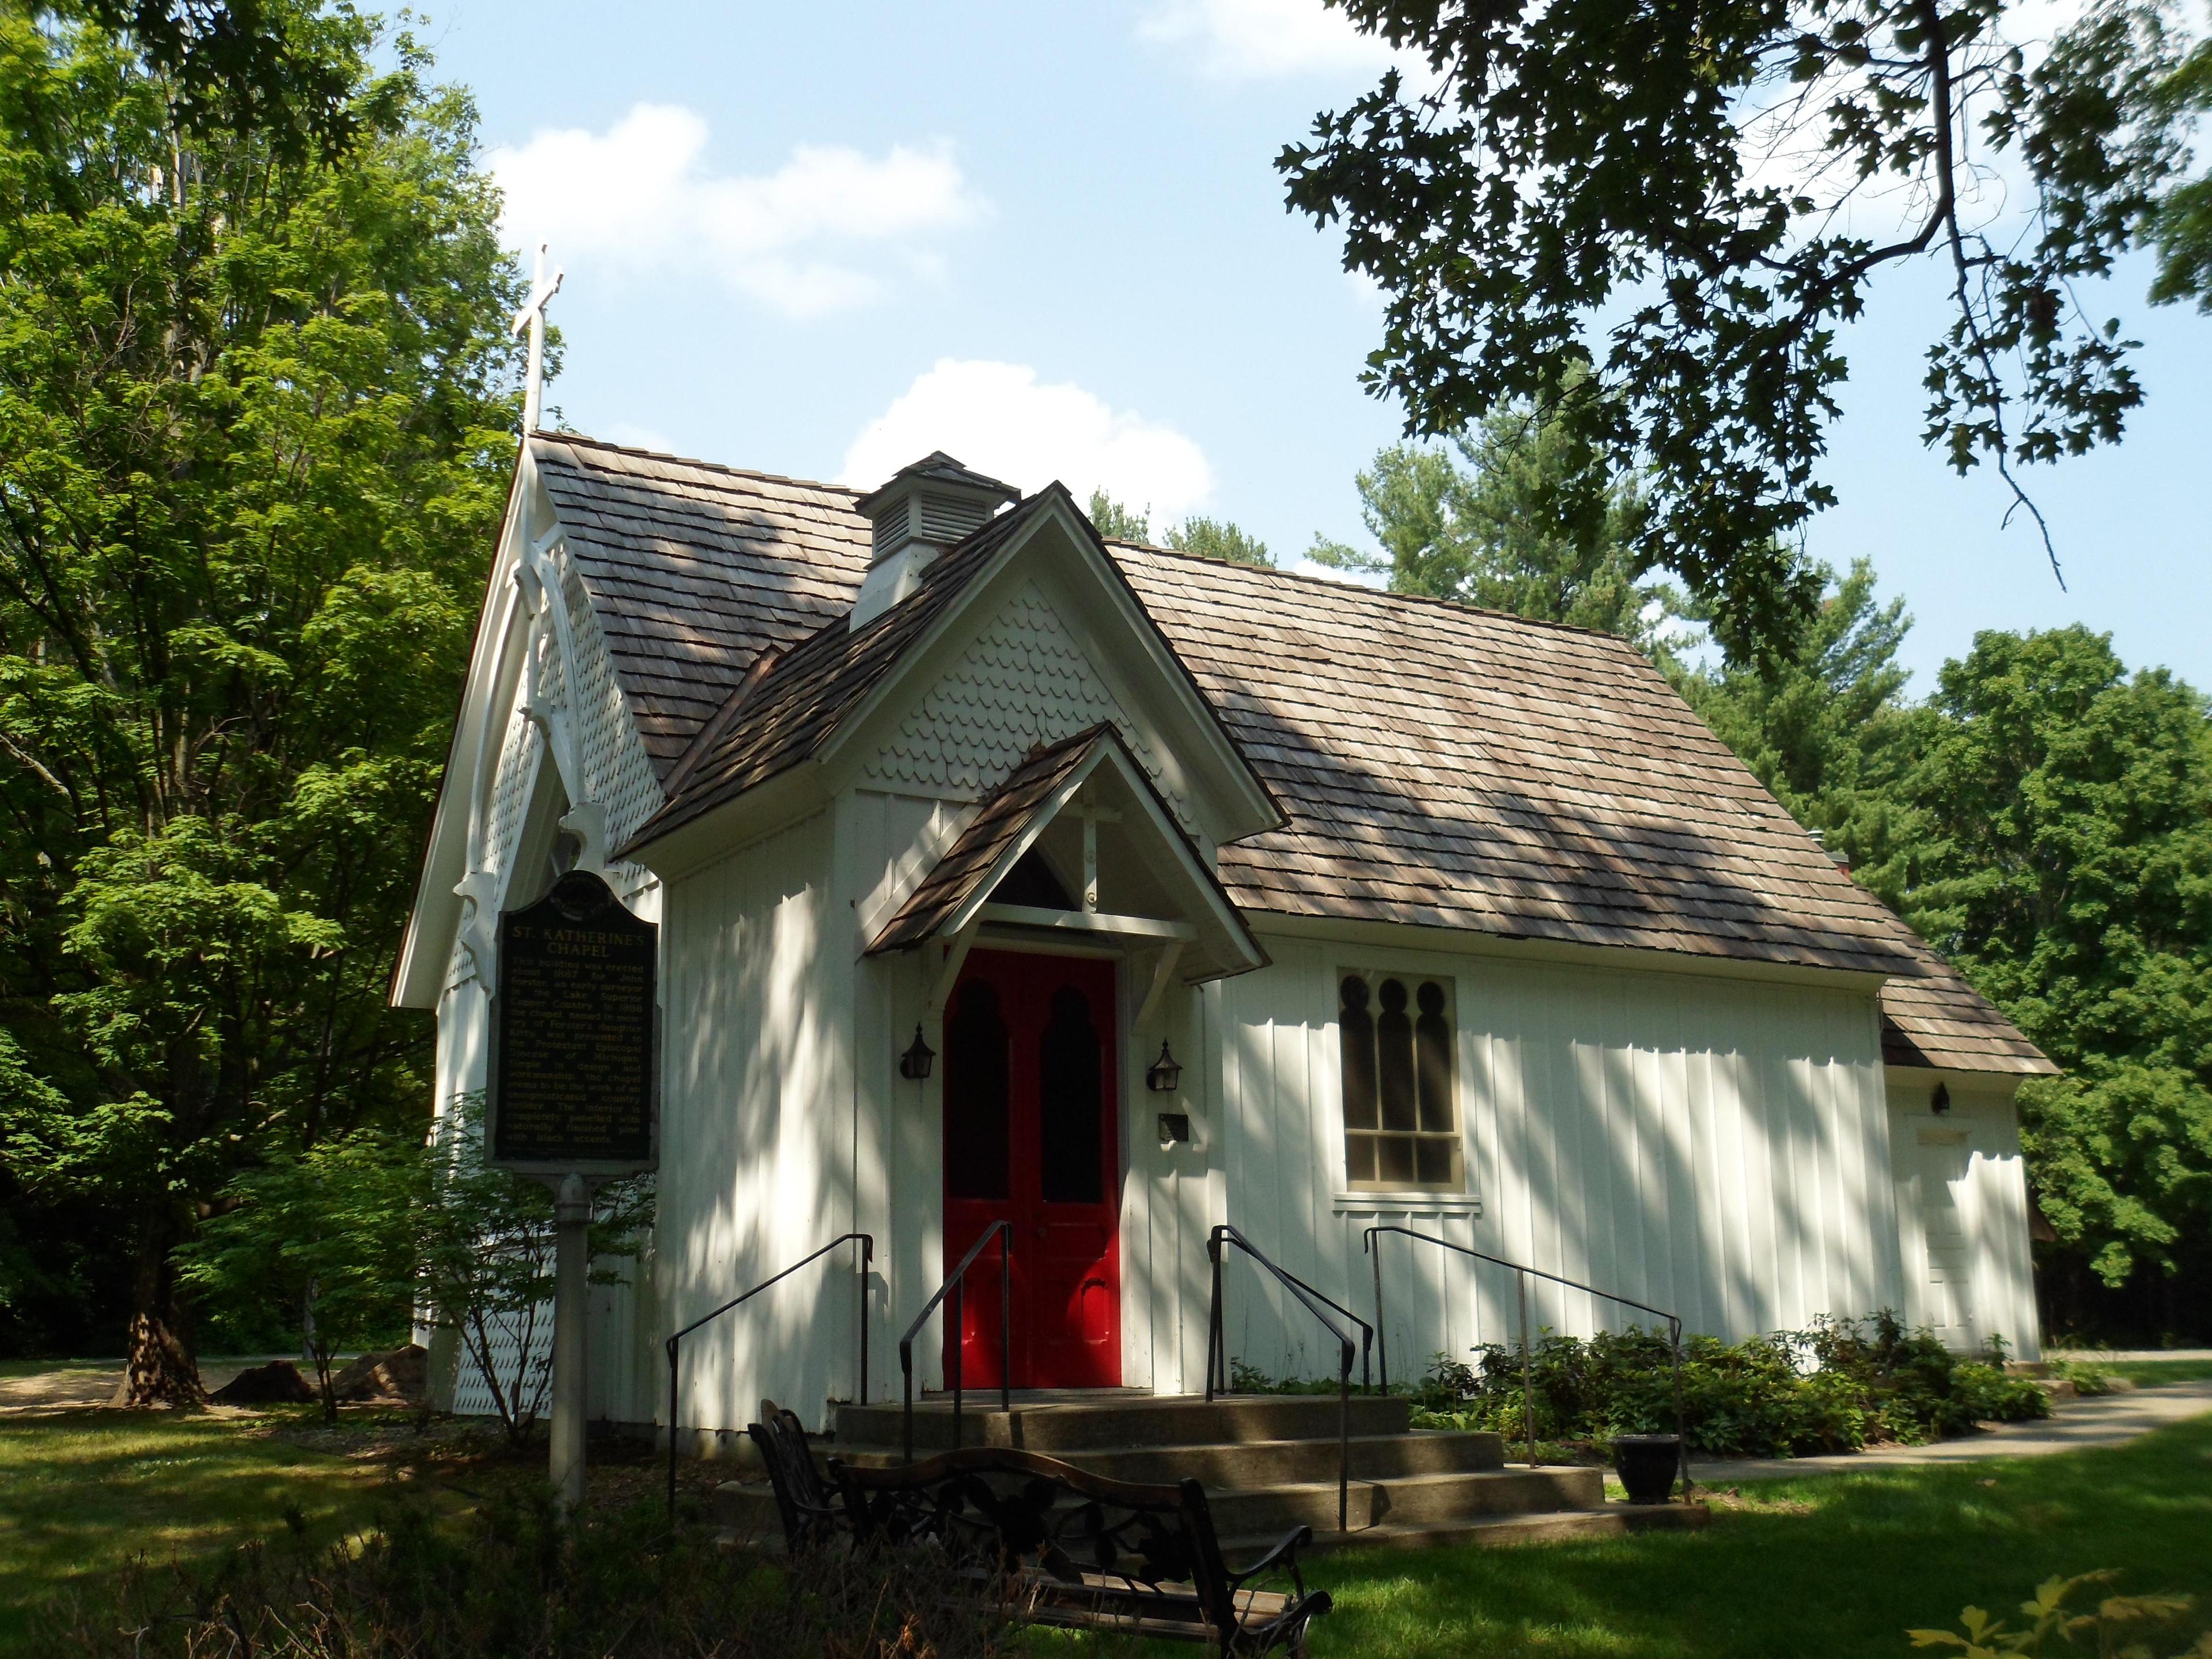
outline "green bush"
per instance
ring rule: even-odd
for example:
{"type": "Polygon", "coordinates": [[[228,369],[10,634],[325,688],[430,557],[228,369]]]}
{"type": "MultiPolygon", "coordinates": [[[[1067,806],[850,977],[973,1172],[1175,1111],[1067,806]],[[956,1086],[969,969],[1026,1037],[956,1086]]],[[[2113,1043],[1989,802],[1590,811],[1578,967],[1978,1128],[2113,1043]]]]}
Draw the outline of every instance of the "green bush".
{"type": "Polygon", "coordinates": [[[2172,1651],[2174,1659],[2212,1659],[2212,1630],[2201,1630],[2187,1648],[2172,1650],[2170,1640],[2154,1648],[2145,1637],[2163,1629],[2173,1639],[2188,1640],[2187,1626],[2198,1625],[2193,1597],[2167,1595],[2102,1596],[2094,1612],[2079,1612],[2068,1604],[2076,1589],[2113,1583],[2121,1575],[2107,1569],[2063,1579],[2054,1577],[2040,1583],[2034,1596],[2019,1605],[2027,1625],[2017,1631],[1982,1608],[1970,1605],[1960,1612],[1960,1632],[1916,1628],[1906,1632],[1915,1647],[1952,1650],[1969,1659],[1997,1659],[2005,1655],[2039,1656],[2092,1652],[2120,1659],[2154,1659],[2161,1651],[2172,1651]]]}
{"type": "Polygon", "coordinates": [[[708,1528],[667,1525],[654,1507],[562,1528],[546,1500],[502,1499],[465,1526],[441,1525],[418,1509],[400,1511],[378,1534],[326,1550],[309,1547],[299,1535],[240,1549],[212,1566],[139,1561],[95,1589],[53,1603],[34,1620],[26,1659],[780,1659],[805,1653],[849,1659],[984,1659],[1016,1651],[1013,1611],[943,1595],[943,1560],[923,1553],[823,1553],[801,1564],[750,1552],[722,1553],[708,1528]]]}
{"type": "MultiPolygon", "coordinates": [[[[1967,1432],[1977,1421],[2022,1419],[2046,1414],[2047,1397],[2033,1381],[2005,1373],[2000,1344],[1977,1360],[1953,1353],[1927,1330],[1911,1331],[1885,1311],[1862,1320],[1824,1320],[1805,1331],[1778,1333],[1732,1345],[1708,1336],[1691,1336],[1682,1345],[1681,1414],[1693,1449],[1717,1455],[1781,1455],[1852,1450],[1878,1439],[1912,1443],[1967,1432]]],[[[1545,1333],[1528,1358],[1540,1441],[1604,1441],[1620,1434],[1672,1431],[1677,1420],[1671,1350],[1664,1334],[1632,1328],[1584,1339],[1545,1333]]],[[[1473,1366],[1439,1354],[1423,1380],[1417,1420],[1424,1425],[1489,1429],[1516,1440],[1528,1436],[1519,1349],[1492,1343],[1475,1349],[1473,1366]]]]}
{"type": "Polygon", "coordinates": [[[2089,1397],[2112,1393],[2114,1372],[2103,1364],[2083,1359],[2058,1359],[2050,1363],[2046,1375],[2053,1381],[2071,1382],[2078,1396],[2089,1397]]]}

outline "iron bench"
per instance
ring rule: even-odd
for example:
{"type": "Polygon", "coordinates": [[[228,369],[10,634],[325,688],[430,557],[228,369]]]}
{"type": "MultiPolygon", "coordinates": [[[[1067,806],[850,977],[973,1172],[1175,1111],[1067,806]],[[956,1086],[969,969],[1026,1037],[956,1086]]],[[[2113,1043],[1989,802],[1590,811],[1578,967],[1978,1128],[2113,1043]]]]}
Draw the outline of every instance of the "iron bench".
{"type": "Polygon", "coordinates": [[[996,1597],[1012,1613],[1035,1622],[1211,1645],[1223,1656],[1304,1655],[1309,1626],[1332,1607],[1328,1593],[1306,1590],[1296,1559],[1312,1531],[1299,1526],[1248,1568],[1232,1571],[1223,1559],[1205,1491],[1195,1479],[1169,1486],[1118,1482],[1033,1452],[1002,1448],[967,1448],[894,1468],[856,1468],[832,1456],[823,1481],[795,1415],[763,1402],[763,1421],[748,1427],[763,1454],[793,1553],[844,1539],[859,1547],[939,1548],[973,1595],[996,1597]],[[1251,1588],[1271,1576],[1288,1578],[1287,1592],[1251,1588]]]}

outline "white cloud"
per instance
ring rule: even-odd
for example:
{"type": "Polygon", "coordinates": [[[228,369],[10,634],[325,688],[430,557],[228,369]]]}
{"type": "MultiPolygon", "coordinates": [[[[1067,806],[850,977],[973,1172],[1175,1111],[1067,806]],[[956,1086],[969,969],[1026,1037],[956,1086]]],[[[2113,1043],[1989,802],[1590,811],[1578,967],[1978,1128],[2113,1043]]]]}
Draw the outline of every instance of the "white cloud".
{"type": "Polygon", "coordinates": [[[1241,80],[1344,71],[1378,72],[1393,60],[1384,41],[1358,31],[1343,12],[1316,0],[1161,0],[1138,21],[1139,39],[1158,46],[1194,54],[1200,69],[1218,78],[1241,80]]]}
{"type": "Polygon", "coordinates": [[[580,129],[542,130],[520,148],[495,149],[489,161],[506,198],[501,228],[511,246],[529,248],[547,240],[556,260],[597,259],[634,274],[676,268],[707,274],[787,315],[809,318],[880,298],[894,276],[928,274],[936,268],[932,243],[945,233],[977,220],[987,206],[970,189],[948,146],[895,146],[878,158],[839,146],[798,146],[781,168],[767,175],[716,174],[702,162],[709,135],[705,120],[684,107],[641,103],[602,135],[580,129]]]}
{"type": "Polygon", "coordinates": [[[840,482],[866,489],[881,483],[901,467],[937,449],[948,452],[964,464],[1031,492],[1057,478],[1085,502],[1093,489],[1103,489],[1128,507],[1149,510],[1155,526],[1177,520],[1206,502],[1213,489],[1212,470],[1197,444],[1178,430],[1127,410],[1118,410],[1073,384],[1041,384],[1033,367],[1003,362],[941,359],[860,432],[847,453],[840,482]]]}

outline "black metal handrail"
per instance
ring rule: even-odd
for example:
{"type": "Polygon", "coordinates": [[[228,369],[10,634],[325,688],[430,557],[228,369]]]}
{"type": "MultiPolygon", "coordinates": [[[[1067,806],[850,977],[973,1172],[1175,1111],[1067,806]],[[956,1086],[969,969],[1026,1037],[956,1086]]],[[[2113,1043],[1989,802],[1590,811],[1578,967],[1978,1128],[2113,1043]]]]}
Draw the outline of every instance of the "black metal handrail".
{"type": "Polygon", "coordinates": [[[1516,1272],[1522,1368],[1524,1426],[1530,1468],[1537,1467],[1532,1362],[1528,1326],[1528,1278],[1532,1276],[1664,1319],[1668,1323],[1679,1451],[1679,1470],[1686,1498],[1692,1488],[1681,1379],[1681,1320],[1675,1313],[1553,1273],[1485,1253],[1452,1241],[1395,1224],[1376,1224],[1364,1230],[1363,1253],[1370,1255],[1378,1337],[1378,1366],[1382,1390],[1389,1391],[1386,1330],[1378,1235],[1394,1232],[1516,1272]]]}
{"type": "Polygon", "coordinates": [[[903,1386],[902,1447],[905,1462],[913,1462],[913,1376],[912,1340],[950,1292],[953,1297],[951,1351],[953,1403],[953,1448],[960,1448],[963,1399],[964,1278],[969,1268],[992,1237],[1000,1238],[1001,1319],[1000,1409],[1010,1409],[1011,1257],[1012,1250],[1012,1225],[1004,1218],[990,1224],[936,1291],[901,1338],[899,1345],[903,1386]]]}
{"type": "Polygon", "coordinates": [[[1349,1424],[1350,1372],[1355,1347],[1348,1333],[1321,1310],[1323,1304],[1361,1328],[1362,1392],[1370,1390],[1371,1377],[1367,1358],[1376,1330],[1354,1313],[1276,1264],[1231,1224],[1219,1224],[1212,1228],[1207,1246],[1212,1274],[1206,1370],[1206,1400],[1210,1404],[1218,1394],[1229,1392],[1222,1282],[1222,1245],[1231,1243],[1277,1279],[1338,1340],[1340,1349],[1340,1480],[1338,1531],[1348,1531],[1349,1424]]]}
{"type": "Polygon", "coordinates": [[[677,1480],[679,1346],[682,1339],[844,1244],[856,1242],[860,1247],[856,1273],[860,1305],[860,1370],[857,1403],[865,1404],[867,1397],[868,1352],[866,1307],[866,1277],[872,1261],[873,1240],[869,1232],[847,1232],[676,1332],[665,1342],[670,1371],[668,1431],[667,1506],[672,1516],[674,1511],[677,1480]]]}

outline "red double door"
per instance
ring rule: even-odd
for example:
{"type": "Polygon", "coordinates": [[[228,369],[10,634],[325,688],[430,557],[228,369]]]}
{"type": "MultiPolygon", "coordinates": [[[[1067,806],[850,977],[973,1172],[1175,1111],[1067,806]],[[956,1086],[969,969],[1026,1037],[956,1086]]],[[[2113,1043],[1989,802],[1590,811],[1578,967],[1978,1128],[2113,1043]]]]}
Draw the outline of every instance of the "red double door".
{"type": "MultiPolygon", "coordinates": [[[[1113,963],[1097,959],[977,950],[970,952],[947,1009],[943,1047],[946,1269],[950,1270],[995,1221],[1006,1220],[1012,1230],[1011,1386],[1036,1388],[1113,1386],[1120,1382],[1118,1101],[1113,963]]],[[[960,1327],[964,1386],[996,1388],[1000,1379],[1000,1285],[997,1248],[988,1246],[969,1271],[960,1327]]],[[[949,1385],[953,1364],[949,1320],[945,1373],[949,1385]]]]}

